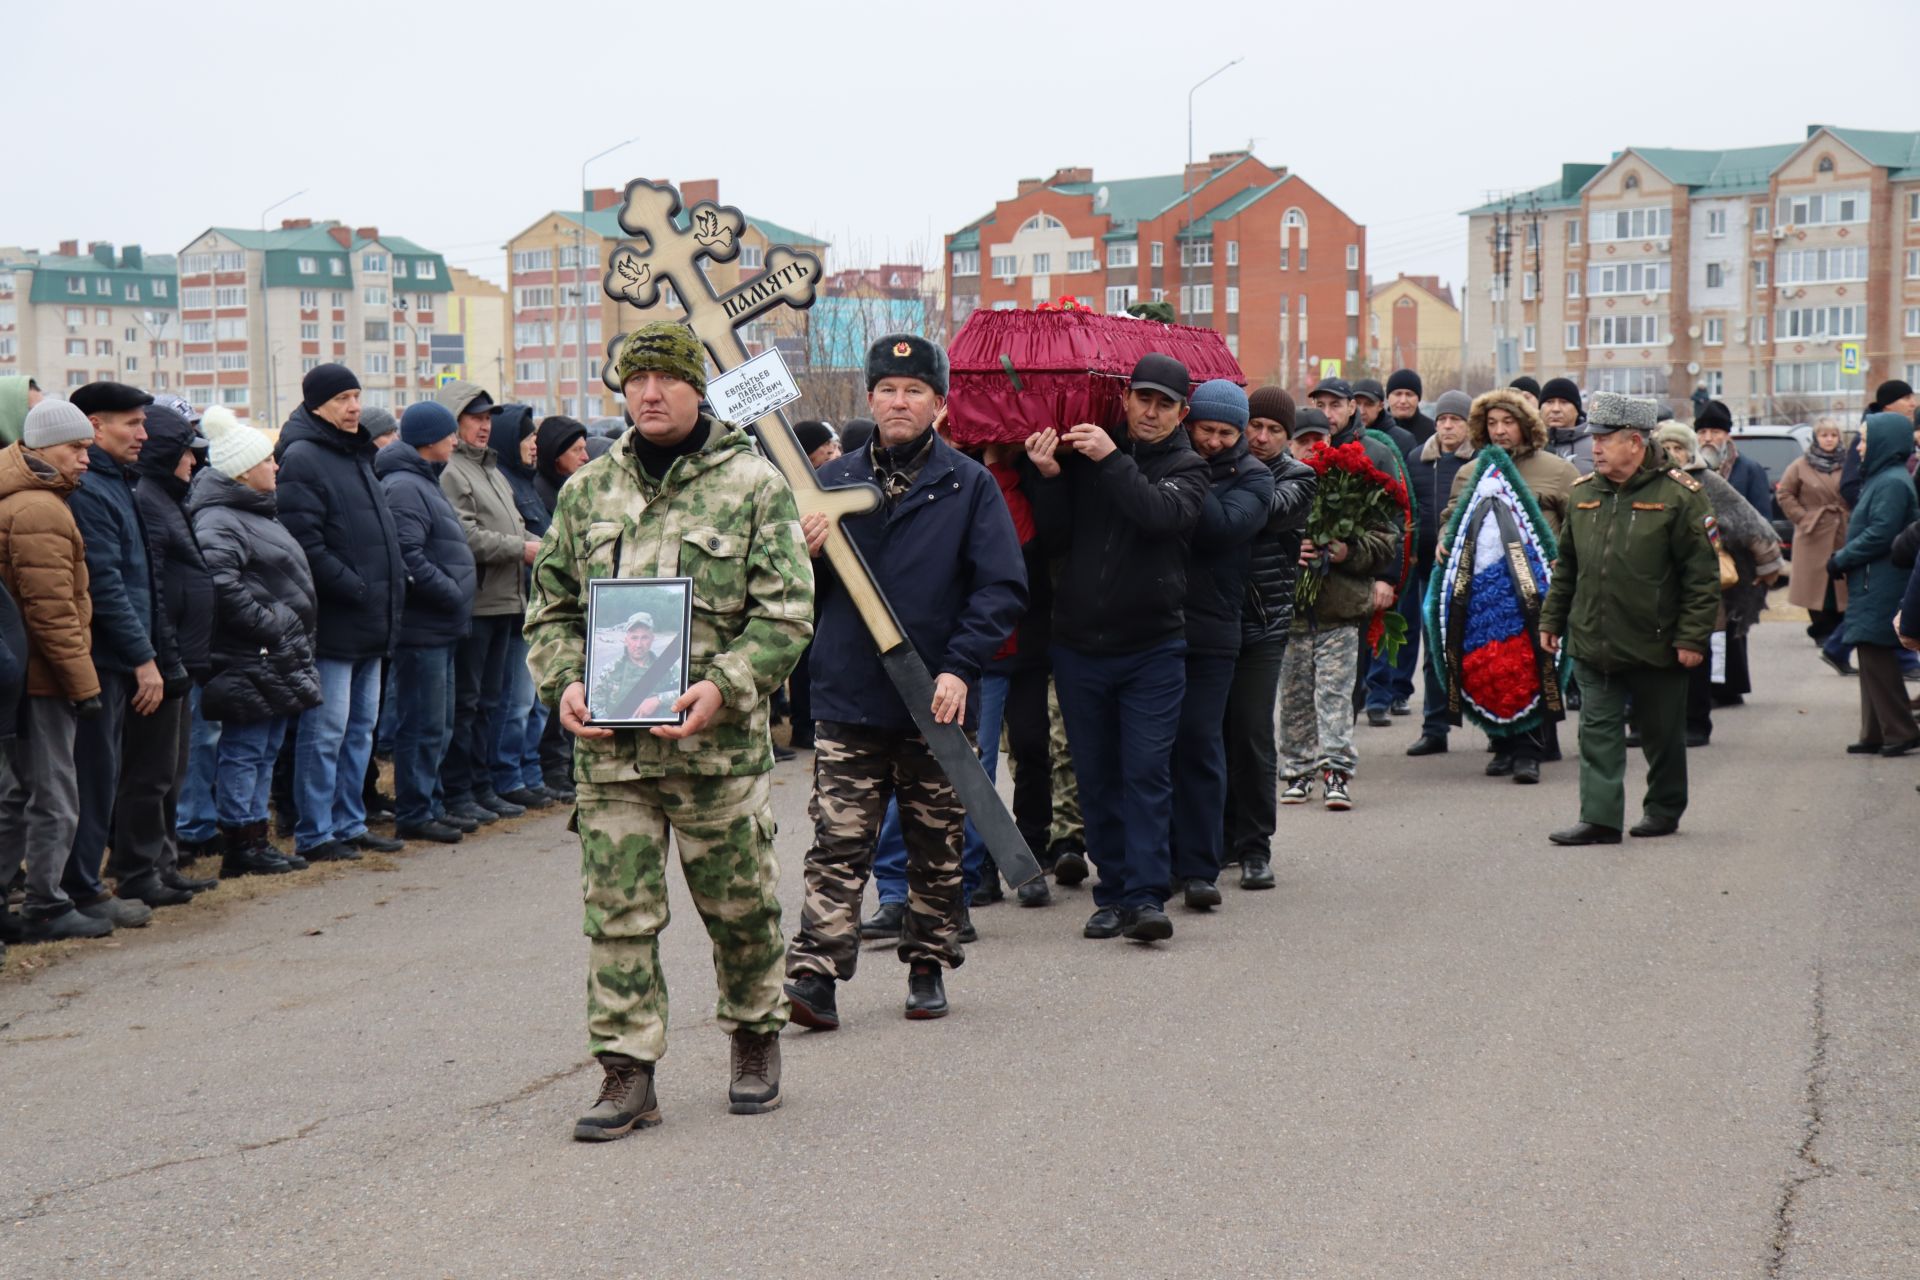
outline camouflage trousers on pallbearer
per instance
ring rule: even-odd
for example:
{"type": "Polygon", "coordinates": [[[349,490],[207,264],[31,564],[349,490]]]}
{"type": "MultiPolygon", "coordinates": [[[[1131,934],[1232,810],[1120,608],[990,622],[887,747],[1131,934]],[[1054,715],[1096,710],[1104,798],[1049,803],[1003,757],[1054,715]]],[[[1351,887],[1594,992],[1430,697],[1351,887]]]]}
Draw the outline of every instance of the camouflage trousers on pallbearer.
{"type": "Polygon", "coordinates": [[[677,776],[607,784],[579,783],[576,822],[581,839],[586,934],[589,939],[588,1016],[591,1052],[624,1054],[643,1061],[657,1061],[666,1051],[667,991],[658,958],[657,935],[669,919],[666,877],[669,831],[678,848],[684,879],[710,936],[719,991],[715,1014],[721,1030],[779,1031],[790,1012],[782,987],[784,946],[773,844],[770,774],[744,776],[677,776]]]}
{"type": "Polygon", "coordinates": [[[845,982],[853,976],[859,956],[858,917],[888,799],[897,795],[907,858],[908,902],[897,952],[903,963],[927,958],[955,968],[965,959],[958,937],[961,901],[963,805],[918,732],[894,731],[823,721],[816,726],[814,793],[809,804],[816,838],[804,864],[804,897],[801,926],[789,949],[788,972],[794,978],[810,972],[845,982]]]}
{"type": "Polygon", "coordinates": [[[1330,770],[1351,776],[1358,765],[1353,740],[1354,708],[1352,697],[1358,664],[1360,638],[1357,626],[1334,626],[1312,631],[1295,630],[1289,637],[1282,662],[1280,686],[1279,770],[1282,778],[1292,779],[1330,770]]]}
{"type": "Polygon", "coordinates": [[[1050,677],[1048,685],[1049,751],[1051,765],[1052,821],[1049,844],[1065,840],[1084,840],[1084,828],[1078,803],[1077,782],[1063,716],[1054,682],[1050,677]]]}

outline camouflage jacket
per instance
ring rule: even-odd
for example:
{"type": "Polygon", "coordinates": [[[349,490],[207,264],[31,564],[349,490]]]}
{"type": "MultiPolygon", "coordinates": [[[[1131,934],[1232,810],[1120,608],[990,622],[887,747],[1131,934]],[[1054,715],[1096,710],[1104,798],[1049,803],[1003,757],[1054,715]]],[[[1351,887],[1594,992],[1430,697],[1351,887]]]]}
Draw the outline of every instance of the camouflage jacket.
{"type": "Polygon", "coordinates": [[[568,685],[584,680],[587,583],[602,578],[688,577],[692,580],[693,624],[686,653],[689,681],[711,680],[723,694],[723,707],[706,729],[682,740],[659,738],[644,729],[620,729],[606,739],[575,739],[576,771],[586,782],[605,783],[674,775],[747,775],[772,769],[767,698],[791,673],[812,633],[813,575],[792,492],[780,474],[753,450],[745,431],[709,418],[709,442],[698,452],[676,459],[660,482],[647,475],[631,450],[632,431],[604,455],[581,468],[561,489],[553,521],[534,564],[525,634],[541,700],[554,706],[568,685]]]}

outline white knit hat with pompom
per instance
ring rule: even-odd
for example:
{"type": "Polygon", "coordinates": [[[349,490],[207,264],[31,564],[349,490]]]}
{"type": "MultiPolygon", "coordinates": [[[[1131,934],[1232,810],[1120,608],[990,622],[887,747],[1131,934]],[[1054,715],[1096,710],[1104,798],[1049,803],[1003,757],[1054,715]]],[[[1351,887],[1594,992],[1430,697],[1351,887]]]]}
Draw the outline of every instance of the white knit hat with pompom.
{"type": "Polygon", "coordinates": [[[224,406],[216,405],[206,409],[199,428],[209,443],[209,466],[229,478],[236,479],[271,456],[274,450],[273,442],[262,432],[239,421],[232,411],[224,406]]]}

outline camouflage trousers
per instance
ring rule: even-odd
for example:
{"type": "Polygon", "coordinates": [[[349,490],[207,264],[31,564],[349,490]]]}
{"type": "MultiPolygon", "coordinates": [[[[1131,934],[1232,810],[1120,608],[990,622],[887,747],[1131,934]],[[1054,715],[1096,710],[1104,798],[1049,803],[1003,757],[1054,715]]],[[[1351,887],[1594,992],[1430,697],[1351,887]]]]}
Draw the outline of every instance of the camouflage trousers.
{"type": "Polygon", "coordinates": [[[1054,683],[1050,677],[1048,686],[1049,740],[1052,788],[1052,823],[1049,842],[1084,839],[1084,829],[1078,801],[1077,781],[1063,716],[1054,683]]]}
{"type": "Polygon", "coordinates": [[[965,959],[958,937],[961,909],[963,806],[920,734],[823,721],[816,728],[814,792],[809,803],[816,839],[804,862],[804,898],[800,929],[791,944],[787,966],[790,977],[811,973],[842,981],[852,978],[859,957],[859,914],[876,842],[890,798],[897,796],[907,856],[908,900],[897,952],[901,962],[930,959],[955,968],[965,959]]]}
{"type": "Polygon", "coordinates": [[[591,1053],[621,1053],[643,1061],[657,1061],[666,1052],[667,989],[659,966],[657,936],[669,920],[666,877],[669,834],[678,848],[683,877],[711,940],[718,991],[716,1017],[721,1030],[779,1031],[790,1013],[782,984],[783,936],[773,844],[770,773],[743,776],[679,776],[604,784],[579,782],[576,821],[581,840],[586,935],[589,939],[588,1022],[591,1053]]]}
{"type": "Polygon", "coordinates": [[[1353,693],[1358,666],[1359,638],[1357,626],[1335,626],[1312,631],[1294,631],[1287,641],[1280,677],[1280,775],[1288,780],[1329,770],[1352,776],[1358,764],[1353,741],[1354,708],[1353,693]]]}

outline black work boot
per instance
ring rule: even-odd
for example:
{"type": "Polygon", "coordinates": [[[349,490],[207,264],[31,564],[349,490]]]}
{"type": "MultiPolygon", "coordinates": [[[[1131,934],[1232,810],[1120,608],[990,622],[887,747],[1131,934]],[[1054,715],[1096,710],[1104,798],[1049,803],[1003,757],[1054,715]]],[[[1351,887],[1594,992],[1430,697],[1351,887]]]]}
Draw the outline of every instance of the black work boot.
{"type": "Polygon", "coordinates": [[[1184,903],[1190,910],[1208,910],[1222,903],[1222,895],[1214,881],[1192,876],[1184,882],[1183,890],[1184,903]]]}
{"type": "Polygon", "coordinates": [[[642,1129],[660,1124],[661,1116],[654,1089],[654,1063],[639,1061],[622,1054],[606,1053],[597,1056],[605,1074],[595,1105],[576,1121],[573,1135],[576,1141],[610,1141],[623,1136],[637,1128],[642,1129]]]}
{"type": "Polygon", "coordinates": [[[1150,903],[1129,910],[1123,914],[1123,935],[1132,940],[1145,942],[1166,940],[1172,936],[1173,928],[1170,920],[1161,908],[1150,903]]]}
{"type": "Polygon", "coordinates": [[[1055,882],[1064,887],[1070,887],[1082,883],[1090,875],[1084,843],[1073,839],[1064,839],[1055,842],[1049,850],[1055,882]]]}
{"type": "Polygon", "coordinates": [[[222,878],[229,878],[247,875],[280,874],[293,870],[285,860],[267,850],[255,845],[252,837],[254,823],[238,827],[221,827],[220,832],[224,845],[221,867],[222,878]]]}
{"type": "Polygon", "coordinates": [[[144,876],[116,883],[115,895],[123,899],[140,901],[150,908],[183,905],[193,900],[194,894],[190,891],[167,885],[158,872],[151,872],[144,876]]]}
{"type": "Polygon", "coordinates": [[[785,992],[792,1006],[791,1019],[795,1024],[818,1030],[833,1030],[839,1027],[833,979],[814,973],[803,973],[785,985],[785,992]]]}
{"type": "Polygon", "coordinates": [[[1049,885],[1044,875],[1020,886],[1017,892],[1018,904],[1023,907],[1043,907],[1051,905],[1052,897],[1049,885]]]}
{"type": "Polygon", "coordinates": [[[909,977],[909,993],[905,1008],[905,1016],[913,1021],[945,1017],[949,1010],[939,963],[928,960],[918,960],[911,963],[909,977]]]}
{"type": "Polygon", "coordinates": [[[876,939],[897,938],[901,932],[906,908],[904,902],[881,902],[873,914],[860,922],[858,935],[863,939],[876,939]]]}
{"type": "Polygon", "coordinates": [[[176,866],[171,866],[159,872],[162,882],[171,888],[182,889],[195,894],[207,891],[218,887],[220,881],[214,877],[197,877],[187,875],[176,866]]]}
{"type": "Polygon", "coordinates": [[[762,1033],[742,1028],[733,1032],[731,1054],[730,1113],[738,1115],[768,1113],[779,1107],[781,1063],[778,1031],[762,1033]]]}
{"type": "Polygon", "coordinates": [[[1276,881],[1269,859],[1249,854],[1242,862],[1240,888],[1244,890],[1270,889],[1275,887],[1276,881]]]}

